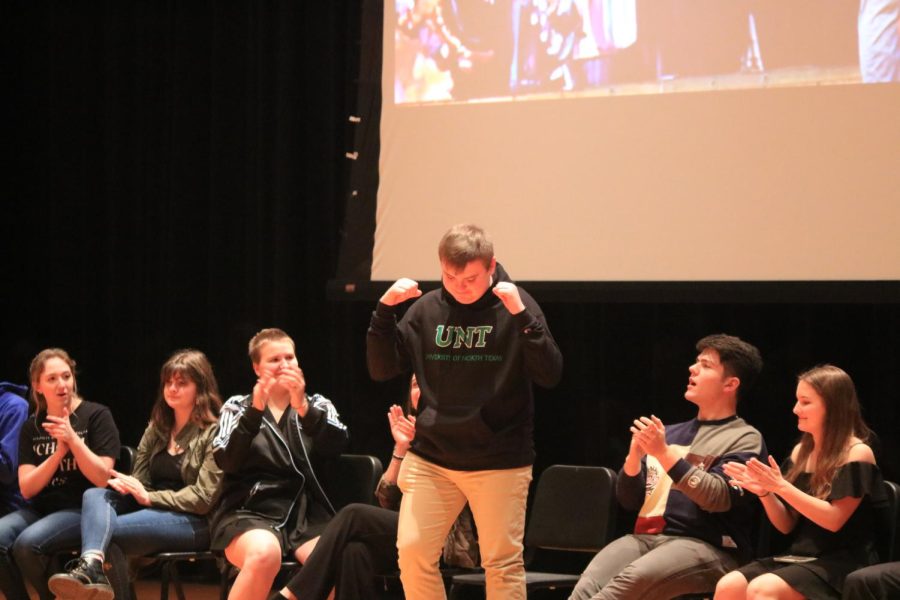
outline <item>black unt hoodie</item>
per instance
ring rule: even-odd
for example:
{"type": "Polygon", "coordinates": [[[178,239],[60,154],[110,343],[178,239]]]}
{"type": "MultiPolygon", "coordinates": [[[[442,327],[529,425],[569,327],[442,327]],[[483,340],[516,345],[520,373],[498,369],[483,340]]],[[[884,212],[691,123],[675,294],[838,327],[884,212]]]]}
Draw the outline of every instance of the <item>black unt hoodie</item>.
{"type": "Polygon", "coordinates": [[[481,298],[470,304],[460,304],[444,287],[424,294],[412,304],[398,323],[396,314],[399,307],[379,303],[372,316],[367,336],[367,363],[372,379],[383,381],[402,373],[414,372],[421,390],[415,436],[411,450],[423,458],[446,468],[465,471],[515,468],[534,464],[533,428],[534,414],[532,383],[549,388],[557,384],[561,376],[562,356],[539,306],[527,292],[517,288],[526,309],[517,315],[511,315],[491,289],[497,282],[511,280],[498,262],[492,285],[481,298]]]}

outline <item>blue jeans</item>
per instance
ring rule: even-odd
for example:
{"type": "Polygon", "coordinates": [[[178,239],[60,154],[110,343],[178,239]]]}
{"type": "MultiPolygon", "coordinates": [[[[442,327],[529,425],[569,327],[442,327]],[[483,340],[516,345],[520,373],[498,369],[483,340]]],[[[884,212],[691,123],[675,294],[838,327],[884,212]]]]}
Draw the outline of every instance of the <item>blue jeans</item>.
{"type": "Polygon", "coordinates": [[[47,586],[47,571],[52,554],[77,547],[80,534],[80,511],[76,509],[66,509],[45,516],[31,508],[24,508],[0,518],[0,585],[8,600],[23,600],[28,598],[24,585],[23,578],[33,586],[42,600],[52,600],[53,596],[47,586]]]}
{"type": "Polygon", "coordinates": [[[164,551],[183,551],[208,550],[210,542],[208,522],[205,517],[187,513],[142,507],[129,495],[123,495],[113,490],[104,488],[91,488],[84,493],[81,512],[82,553],[89,551],[103,552],[111,566],[109,577],[117,599],[130,598],[127,565],[123,555],[144,556],[164,551]]]}

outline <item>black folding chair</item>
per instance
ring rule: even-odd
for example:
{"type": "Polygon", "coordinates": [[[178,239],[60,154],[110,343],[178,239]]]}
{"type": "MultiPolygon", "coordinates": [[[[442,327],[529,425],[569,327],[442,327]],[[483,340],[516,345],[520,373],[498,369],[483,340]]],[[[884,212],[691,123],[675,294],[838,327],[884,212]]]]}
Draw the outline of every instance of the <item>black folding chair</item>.
{"type": "MultiPolygon", "coordinates": [[[[553,465],[545,470],[539,478],[530,517],[524,536],[526,576],[526,587],[528,594],[540,589],[572,589],[577,582],[580,574],[543,572],[532,570],[536,553],[539,549],[588,553],[592,555],[604,547],[614,534],[616,509],[615,489],[616,473],[607,467],[553,465]]],[[[453,575],[450,593],[451,600],[460,596],[465,588],[485,586],[485,573],[453,575]]]]}

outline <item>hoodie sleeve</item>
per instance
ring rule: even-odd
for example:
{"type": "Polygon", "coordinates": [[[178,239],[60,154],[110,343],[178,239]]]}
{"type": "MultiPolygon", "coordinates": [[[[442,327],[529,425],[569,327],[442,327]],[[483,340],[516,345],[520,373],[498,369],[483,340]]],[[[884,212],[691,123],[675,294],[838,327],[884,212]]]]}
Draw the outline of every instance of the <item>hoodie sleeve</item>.
{"type": "Polygon", "coordinates": [[[396,306],[390,306],[379,302],[372,316],[367,334],[367,364],[370,377],[377,381],[385,381],[410,370],[409,361],[403,349],[403,338],[397,322],[396,311],[396,306]]]}
{"type": "Polygon", "coordinates": [[[18,464],[18,447],[21,427],[27,417],[28,407],[27,402],[15,396],[5,403],[4,409],[0,414],[0,483],[5,486],[16,487],[18,464]]]}
{"type": "Polygon", "coordinates": [[[526,310],[514,315],[513,319],[518,329],[523,348],[526,372],[531,380],[536,384],[545,388],[551,388],[558,384],[562,374],[563,360],[560,350],[548,327],[542,311],[535,301],[526,293],[520,289],[520,293],[526,306],[526,310]]]}

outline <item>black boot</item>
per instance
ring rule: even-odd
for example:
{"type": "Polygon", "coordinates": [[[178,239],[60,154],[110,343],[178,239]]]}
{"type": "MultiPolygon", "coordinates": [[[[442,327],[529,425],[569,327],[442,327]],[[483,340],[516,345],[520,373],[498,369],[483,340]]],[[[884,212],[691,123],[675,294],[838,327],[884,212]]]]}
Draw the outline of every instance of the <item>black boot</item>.
{"type": "Polygon", "coordinates": [[[66,564],[67,571],[52,576],[48,582],[49,589],[57,596],[69,600],[113,600],[114,594],[107,578],[103,571],[103,565],[99,560],[79,558],[66,564]]]}

